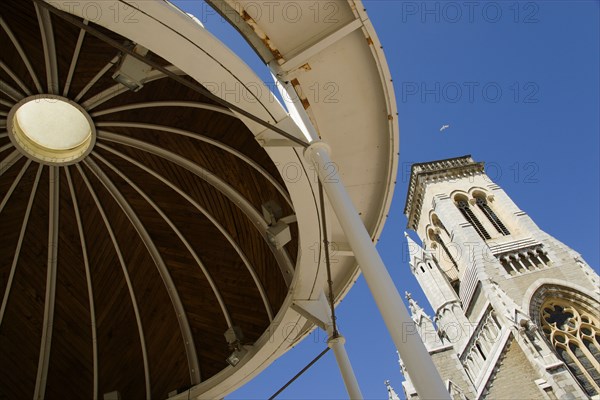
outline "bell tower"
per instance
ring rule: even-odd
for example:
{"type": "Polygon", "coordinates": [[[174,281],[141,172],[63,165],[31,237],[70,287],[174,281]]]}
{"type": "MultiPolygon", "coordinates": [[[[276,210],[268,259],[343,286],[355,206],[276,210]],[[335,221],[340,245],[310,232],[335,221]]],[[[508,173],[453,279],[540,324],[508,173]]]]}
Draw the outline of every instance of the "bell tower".
{"type": "MultiPolygon", "coordinates": [[[[419,245],[407,235],[411,271],[421,286],[435,314],[433,320],[435,327],[427,329],[427,337],[422,337],[453,398],[535,398],[556,399],[600,397],[600,323],[597,311],[600,307],[600,279],[594,270],[573,250],[540,229],[485,172],[484,163],[474,161],[469,155],[450,159],[414,164],[412,168],[404,213],[408,219],[408,228],[416,232],[423,244],[419,245]],[[434,344],[431,338],[440,338],[434,344]]],[[[411,304],[411,310],[425,316],[423,309],[417,309],[411,304]]],[[[407,393],[407,398],[415,398],[416,393],[407,393]]]]}

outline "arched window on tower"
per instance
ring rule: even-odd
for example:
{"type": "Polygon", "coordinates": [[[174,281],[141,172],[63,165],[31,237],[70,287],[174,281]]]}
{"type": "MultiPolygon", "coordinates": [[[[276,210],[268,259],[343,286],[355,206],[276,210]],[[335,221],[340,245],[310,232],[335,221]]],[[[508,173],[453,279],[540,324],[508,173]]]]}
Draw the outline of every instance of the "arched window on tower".
{"type": "Polygon", "coordinates": [[[591,397],[600,394],[600,323],[597,317],[589,313],[574,303],[563,299],[551,298],[544,302],[541,308],[541,323],[543,332],[548,340],[587,394],[591,397]]]}
{"type": "Polygon", "coordinates": [[[441,221],[437,216],[438,215],[433,214],[431,220],[434,226],[435,226],[439,228],[444,231],[446,235],[450,238],[450,235],[448,231],[444,225],[441,221]]]}
{"type": "Polygon", "coordinates": [[[488,204],[486,199],[484,195],[480,194],[475,195],[476,204],[483,213],[487,217],[491,224],[495,227],[497,231],[503,235],[509,235],[510,233],[509,231],[496,214],[491,208],[488,204]]]}
{"type": "Polygon", "coordinates": [[[487,240],[492,238],[487,231],[478,219],[470,208],[469,202],[466,197],[460,196],[455,197],[455,203],[457,207],[465,218],[475,229],[482,239],[487,240]]]}
{"type": "Polygon", "coordinates": [[[430,229],[428,233],[429,239],[440,246],[444,254],[439,258],[444,261],[442,267],[442,269],[448,278],[451,283],[458,279],[458,273],[459,269],[455,259],[441,236],[432,229],[430,229]]]}

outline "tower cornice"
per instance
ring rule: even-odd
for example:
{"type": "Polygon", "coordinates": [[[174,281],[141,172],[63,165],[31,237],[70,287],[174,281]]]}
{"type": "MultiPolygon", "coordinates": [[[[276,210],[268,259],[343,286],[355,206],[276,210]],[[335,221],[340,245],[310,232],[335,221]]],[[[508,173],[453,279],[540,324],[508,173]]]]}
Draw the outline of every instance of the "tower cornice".
{"type": "Polygon", "coordinates": [[[404,213],[408,219],[407,228],[416,230],[421,211],[425,187],[428,182],[442,178],[445,179],[453,179],[473,175],[484,172],[484,162],[475,162],[470,155],[458,157],[422,163],[416,163],[411,166],[411,171],[407,196],[405,204],[404,213]]]}

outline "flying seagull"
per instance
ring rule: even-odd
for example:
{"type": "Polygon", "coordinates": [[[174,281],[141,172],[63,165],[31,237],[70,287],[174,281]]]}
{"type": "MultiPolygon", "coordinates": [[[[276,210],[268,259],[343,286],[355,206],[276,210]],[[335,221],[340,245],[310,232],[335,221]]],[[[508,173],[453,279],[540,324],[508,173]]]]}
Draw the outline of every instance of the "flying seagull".
{"type": "Polygon", "coordinates": [[[447,124],[445,125],[444,125],[440,128],[440,132],[442,132],[451,126],[447,124]]]}

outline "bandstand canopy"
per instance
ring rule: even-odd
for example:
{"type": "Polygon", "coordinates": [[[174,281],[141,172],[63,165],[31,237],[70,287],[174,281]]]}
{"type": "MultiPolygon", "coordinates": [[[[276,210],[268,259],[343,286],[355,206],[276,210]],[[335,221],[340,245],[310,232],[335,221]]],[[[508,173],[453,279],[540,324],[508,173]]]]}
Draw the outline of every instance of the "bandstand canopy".
{"type": "Polygon", "coordinates": [[[310,18],[309,2],[294,2],[302,17],[292,24],[287,18],[259,18],[258,9],[267,12],[268,2],[210,2],[250,43],[288,92],[284,106],[243,62],[196,21],[166,1],[71,2],[31,0],[6,0],[0,8],[0,234],[0,398],[97,398],[117,390],[123,398],[167,398],[174,390],[205,398],[220,398],[248,381],[315,327],[291,307],[294,301],[316,299],[326,287],[320,216],[325,212],[332,249],[332,269],[336,302],[340,302],[358,276],[358,265],[331,208],[320,211],[316,176],[304,158],[300,141],[311,141],[302,125],[310,123],[333,150],[334,170],[339,174],[374,241],[380,235],[394,189],[398,152],[397,120],[390,75],[378,40],[360,1],[337,2],[334,18],[310,18]],[[243,353],[235,367],[226,361],[233,351],[224,334],[234,328],[243,353]],[[268,126],[285,131],[298,141],[286,139],[268,126]],[[307,95],[315,87],[322,91],[317,97],[307,95]]]}

